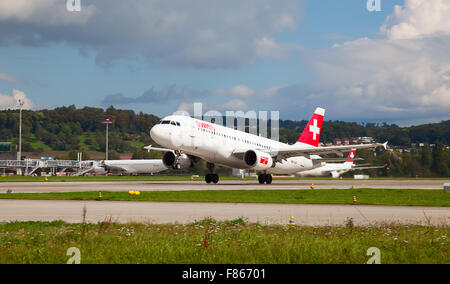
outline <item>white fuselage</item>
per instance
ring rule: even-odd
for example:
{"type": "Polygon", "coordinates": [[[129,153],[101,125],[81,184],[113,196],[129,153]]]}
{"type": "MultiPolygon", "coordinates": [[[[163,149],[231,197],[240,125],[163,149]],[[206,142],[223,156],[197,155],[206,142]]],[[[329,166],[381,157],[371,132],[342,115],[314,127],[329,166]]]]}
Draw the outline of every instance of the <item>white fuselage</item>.
{"type": "MultiPolygon", "coordinates": [[[[151,129],[150,133],[153,140],[162,146],[194,156],[198,157],[210,163],[238,169],[250,169],[243,159],[232,154],[237,150],[255,150],[265,152],[276,152],[277,148],[289,147],[289,145],[273,140],[241,131],[186,116],[168,116],[163,119],[161,123],[156,125],[151,129]]],[[[315,166],[312,160],[302,156],[285,159],[280,162],[276,162],[273,167],[265,170],[266,173],[287,174],[291,174],[301,171],[311,169],[315,166]]],[[[314,148],[305,144],[301,146],[314,148]]]]}
{"type": "Polygon", "coordinates": [[[105,160],[104,163],[105,166],[112,169],[123,171],[129,174],[147,174],[156,173],[167,169],[167,168],[160,159],[144,159],[140,160],[105,160]]]}

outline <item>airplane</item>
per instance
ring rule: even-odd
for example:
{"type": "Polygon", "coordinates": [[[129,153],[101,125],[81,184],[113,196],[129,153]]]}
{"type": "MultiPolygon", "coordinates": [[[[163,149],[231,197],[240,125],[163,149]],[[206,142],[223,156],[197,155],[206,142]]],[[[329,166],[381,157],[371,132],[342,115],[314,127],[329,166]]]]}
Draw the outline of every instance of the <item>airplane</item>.
{"type": "Polygon", "coordinates": [[[349,171],[353,170],[357,170],[377,168],[382,168],[386,167],[386,164],[382,166],[363,166],[354,164],[356,150],[354,148],[348,156],[347,160],[343,163],[331,163],[323,162],[323,166],[313,169],[296,173],[295,176],[302,177],[311,177],[330,176],[334,178],[339,178],[343,174],[349,171]]]}
{"type": "Polygon", "coordinates": [[[168,169],[168,167],[166,167],[161,159],[140,159],[138,160],[106,160],[102,161],[102,165],[109,170],[118,170],[127,174],[133,175],[142,174],[151,174],[159,172],[168,169]]]}
{"type": "Polygon", "coordinates": [[[89,173],[93,173],[95,175],[104,175],[113,170],[132,175],[145,174],[151,174],[159,172],[168,169],[163,163],[161,159],[142,159],[140,160],[96,160],[82,161],[81,164],[82,169],[77,175],[85,175],[89,173]]]}
{"type": "Polygon", "coordinates": [[[382,146],[386,149],[387,143],[360,144],[356,145],[318,147],[322,125],[325,113],[325,109],[317,107],[307,125],[296,143],[292,145],[287,144],[213,123],[183,115],[173,115],[165,117],[150,129],[151,138],[157,143],[165,148],[159,148],[154,150],[164,151],[163,162],[167,168],[180,169],[192,167],[194,163],[200,160],[205,160],[210,173],[205,176],[206,183],[218,183],[219,179],[218,175],[213,173],[215,164],[227,167],[242,169],[249,169],[259,171],[258,180],[260,184],[270,184],[272,180],[272,174],[291,174],[321,166],[321,162],[327,161],[319,156],[319,154],[339,154],[342,158],[343,152],[348,152],[352,149],[374,148],[382,146]]]}

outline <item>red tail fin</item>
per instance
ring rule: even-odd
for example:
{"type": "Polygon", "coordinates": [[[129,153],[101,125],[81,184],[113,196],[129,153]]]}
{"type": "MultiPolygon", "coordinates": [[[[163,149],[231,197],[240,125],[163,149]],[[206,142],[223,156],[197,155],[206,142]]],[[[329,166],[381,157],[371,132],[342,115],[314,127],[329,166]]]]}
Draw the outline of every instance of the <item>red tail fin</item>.
{"type": "Polygon", "coordinates": [[[306,127],[299,138],[297,142],[303,143],[316,147],[318,146],[321,130],[325,113],[325,109],[321,108],[316,108],[315,112],[314,113],[308,123],[306,127]]]}
{"type": "Polygon", "coordinates": [[[347,158],[346,163],[353,163],[354,161],[356,149],[352,149],[348,156],[348,160],[347,158]]]}

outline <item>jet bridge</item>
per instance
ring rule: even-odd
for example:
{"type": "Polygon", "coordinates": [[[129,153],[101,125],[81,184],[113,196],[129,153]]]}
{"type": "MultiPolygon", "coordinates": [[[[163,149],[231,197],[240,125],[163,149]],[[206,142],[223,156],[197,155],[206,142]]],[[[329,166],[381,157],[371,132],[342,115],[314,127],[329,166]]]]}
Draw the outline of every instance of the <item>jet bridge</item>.
{"type": "Polygon", "coordinates": [[[68,169],[73,169],[77,172],[86,170],[84,165],[79,161],[67,160],[48,160],[28,159],[23,160],[0,160],[0,169],[5,169],[15,170],[20,169],[25,173],[23,174],[27,176],[31,175],[40,169],[60,169],[64,171],[68,169]]]}

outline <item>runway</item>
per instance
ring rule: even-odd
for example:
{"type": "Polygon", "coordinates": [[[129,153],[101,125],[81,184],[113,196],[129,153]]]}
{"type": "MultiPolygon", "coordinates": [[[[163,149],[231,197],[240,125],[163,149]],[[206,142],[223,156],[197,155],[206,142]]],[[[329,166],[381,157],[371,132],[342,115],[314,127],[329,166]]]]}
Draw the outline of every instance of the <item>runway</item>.
{"type": "Polygon", "coordinates": [[[181,224],[194,222],[209,217],[219,220],[230,220],[242,217],[252,223],[257,222],[261,224],[288,224],[290,216],[294,216],[297,225],[325,226],[330,225],[344,225],[350,217],[356,225],[372,225],[388,223],[407,224],[438,225],[448,226],[450,221],[450,209],[443,207],[414,207],[392,206],[340,205],[249,204],[233,203],[140,202],[114,201],[66,201],[32,200],[0,200],[0,222],[9,221],[42,221],[63,220],[67,222],[76,223],[83,222],[83,208],[86,208],[86,221],[93,223],[111,220],[115,222],[125,223],[130,222],[177,223],[181,224]]]}
{"type": "Polygon", "coordinates": [[[203,180],[189,181],[134,181],[112,182],[0,182],[0,193],[5,193],[8,189],[15,193],[30,193],[63,192],[98,191],[126,191],[130,190],[149,191],[171,191],[194,190],[279,190],[292,190],[309,189],[313,183],[316,189],[325,189],[334,188],[339,189],[355,187],[356,188],[380,188],[403,189],[419,189],[442,190],[444,182],[449,184],[450,180],[381,180],[377,179],[361,180],[320,180],[316,179],[308,180],[279,180],[275,179],[271,185],[266,184],[262,185],[255,180],[223,180],[216,184],[206,184],[203,180]]]}

